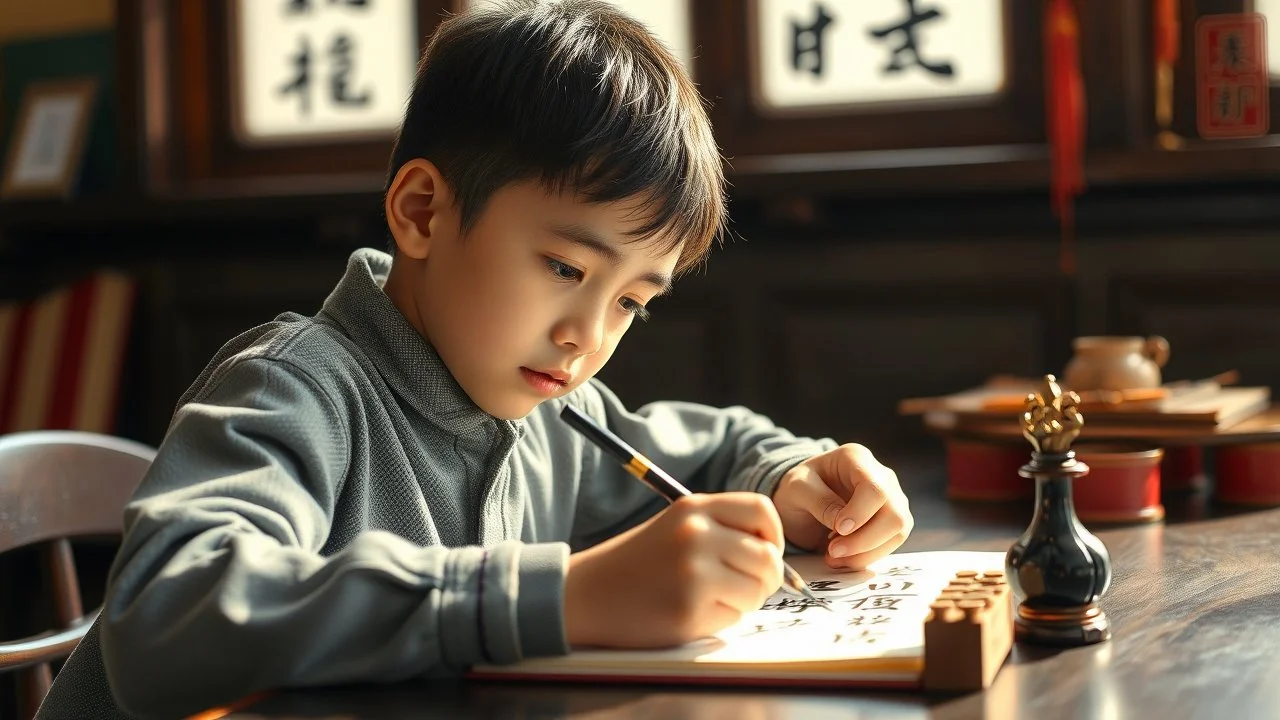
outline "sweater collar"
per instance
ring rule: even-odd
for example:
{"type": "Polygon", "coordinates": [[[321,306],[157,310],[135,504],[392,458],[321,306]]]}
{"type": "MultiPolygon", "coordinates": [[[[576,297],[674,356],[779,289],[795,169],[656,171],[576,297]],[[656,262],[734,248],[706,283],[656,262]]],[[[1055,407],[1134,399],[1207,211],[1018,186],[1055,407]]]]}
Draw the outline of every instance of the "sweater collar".
{"type": "Polygon", "coordinates": [[[361,248],[350,256],[345,273],[334,290],[325,301],[320,314],[329,318],[370,358],[390,388],[407,404],[442,430],[452,434],[466,435],[506,424],[516,436],[522,435],[523,421],[501,421],[488,414],[473,402],[456,380],[434,348],[404,317],[383,290],[392,262],[390,254],[371,248],[361,248]]]}

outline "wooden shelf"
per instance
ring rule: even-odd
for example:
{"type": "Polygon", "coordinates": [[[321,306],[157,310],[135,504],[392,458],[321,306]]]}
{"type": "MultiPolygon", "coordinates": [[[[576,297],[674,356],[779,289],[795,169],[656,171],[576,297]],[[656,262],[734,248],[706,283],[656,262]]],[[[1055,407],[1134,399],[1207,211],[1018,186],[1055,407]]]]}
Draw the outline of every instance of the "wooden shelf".
{"type": "Polygon", "coordinates": [[[809,191],[825,195],[841,195],[852,192],[881,196],[920,193],[985,193],[1047,188],[1050,168],[1047,151],[1043,145],[998,145],[994,146],[955,147],[759,156],[732,160],[731,180],[736,191],[744,196],[768,195],[809,191]]]}
{"type": "MultiPolygon", "coordinates": [[[[731,161],[734,190],[745,196],[810,193],[837,196],[852,192],[881,196],[927,193],[966,195],[1037,190],[1048,191],[1051,169],[1047,146],[1031,144],[800,154],[745,157],[731,161]]],[[[1090,187],[1166,187],[1171,185],[1204,188],[1220,182],[1268,184],[1280,176],[1280,134],[1257,139],[1225,141],[1185,140],[1182,150],[1149,149],[1094,151],[1085,160],[1086,181],[1090,187]]]]}
{"type": "Polygon", "coordinates": [[[361,216],[376,217],[381,210],[381,192],[364,191],[305,195],[236,197],[232,196],[213,196],[167,199],[105,196],[72,201],[52,200],[27,200],[0,203],[0,234],[57,234],[99,231],[108,232],[177,226],[236,226],[251,222],[288,222],[337,216],[361,216]]]}
{"type": "Polygon", "coordinates": [[[1096,154],[1088,160],[1086,174],[1089,182],[1112,185],[1184,184],[1189,183],[1202,185],[1222,181],[1273,181],[1280,176],[1280,134],[1246,140],[1212,141],[1186,138],[1184,147],[1178,150],[1144,149],[1096,154]]]}

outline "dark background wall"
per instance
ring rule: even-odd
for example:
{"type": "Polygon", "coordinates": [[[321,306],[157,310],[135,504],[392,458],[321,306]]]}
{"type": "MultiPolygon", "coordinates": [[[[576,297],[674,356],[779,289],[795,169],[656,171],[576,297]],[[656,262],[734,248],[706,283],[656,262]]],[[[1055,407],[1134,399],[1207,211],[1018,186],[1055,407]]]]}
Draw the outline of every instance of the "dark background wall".
{"type": "MultiPolygon", "coordinates": [[[[1166,379],[1201,378],[1235,367],[1246,384],[1277,385],[1280,375],[1280,248],[1273,191],[1259,185],[1225,188],[1215,185],[1163,189],[1144,198],[1129,191],[1100,190],[1081,199],[1074,274],[1062,272],[1060,238],[1041,197],[1033,194],[826,205],[810,222],[765,219],[754,202],[735,203],[734,237],[714,253],[705,269],[682,279],[671,296],[654,303],[652,320],[635,326],[602,376],[632,405],[667,398],[752,406],[795,430],[886,447],[931,447],[916,418],[899,417],[895,407],[902,398],[951,392],[980,383],[990,375],[1060,372],[1071,352],[1070,339],[1081,334],[1162,334],[1174,347],[1166,379]]],[[[349,251],[363,244],[383,246],[373,201],[367,199],[329,206],[322,218],[264,203],[222,212],[190,208],[171,220],[89,213],[49,231],[10,220],[12,240],[0,265],[0,286],[14,296],[39,291],[106,264],[133,273],[142,281],[124,399],[122,434],[158,443],[175,401],[217,348],[234,334],[286,311],[313,313],[341,274],[349,251]]]]}
{"type": "MultiPolygon", "coordinates": [[[[1082,76],[1087,90],[1086,192],[1077,200],[1072,271],[1063,271],[1061,231],[1049,207],[1050,154],[1045,119],[1044,3],[1008,2],[1010,87],[997,102],[981,106],[783,120],[758,115],[746,97],[747,5],[733,0],[695,2],[692,27],[703,48],[695,71],[729,162],[735,238],[654,307],[654,319],[634,329],[602,376],[632,405],[665,398],[748,405],[799,431],[912,451],[937,447],[913,419],[896,414],[899,399],[957,391],[997,374],[1061,372],[1075,335],[1161,333],[1173,344],[1166,379],[1202,378],[1235,367],[1247,385],[1280,381],[1280,249],[1280,135],[1207,142],[1196,137],[1193,30],[1199,16],[1251,9],[1249,0],[1189,0],[1179,3],[1181,51],[1172,88],[1173,130],[1185,139],[1181,151],[1162,150],[1155,138],[1152,0],[1078,4],[1082,76]]],[[[210,0],[61,0],[31,9],[0,9],[6,43],[69,35],[66,52],[114,79],[102,109],[111,120],[92,140],[111,165],[86,169],[88,183],[74,201],[0,202],[0,298],[27,298],[100,267],[119,267],[140,279],[140,292],[122,410],[120,434],[158,444],[176,400],[217,348],[234,334],[286,310],[313,313],[337,279],[353,247],[383,244],[379,198],[389,142],[250,152],[227,135],[226,7],[210,0]]],[[[417,0],[424,38],[450,0],[417,0]]],[[[32,68],[0,68],[10,85],[32,68]]]]}

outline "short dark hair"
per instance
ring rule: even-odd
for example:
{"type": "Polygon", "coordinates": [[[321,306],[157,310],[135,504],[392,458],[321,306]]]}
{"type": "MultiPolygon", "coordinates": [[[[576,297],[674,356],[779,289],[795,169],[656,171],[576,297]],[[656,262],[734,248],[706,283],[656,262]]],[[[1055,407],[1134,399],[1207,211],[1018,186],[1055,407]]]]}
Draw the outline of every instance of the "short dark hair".
{"type": "Polygon", "coordinates": [[[683,271],[701,263],[726,224],[723,165],[700,94],[678,60],[642,24],[601,0],[510,0],[498,6],[486,5],[444,19],[423,53],[390,164],[387,188],[405,163],[418,157],[433,161],[454,191],[465,231],[472,227],[493,193],[508,183],[536,179],[553,192],[572,191],[592,203],[640,198],[645,204],[637,239],[669,231],[663,253],[683,244],[676,270],[683,271]]]}

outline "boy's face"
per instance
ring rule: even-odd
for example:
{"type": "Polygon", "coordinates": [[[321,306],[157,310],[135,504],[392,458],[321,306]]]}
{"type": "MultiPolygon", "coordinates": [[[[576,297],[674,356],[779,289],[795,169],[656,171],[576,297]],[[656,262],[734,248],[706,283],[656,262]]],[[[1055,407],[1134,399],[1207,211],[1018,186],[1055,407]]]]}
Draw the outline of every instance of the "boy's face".
{"type": "Polygon", "coordinates": [[[488,414],[505,419],[523,418],[545,399],[564,395],[595,375],[610,358],[621,338],[650,300],[669,289],[680,248],[663,254],[650,239],[636,240],[625,233],[641,224],[632,214],[634,203],[588,204],[568,195],[550,195],[536,182],[510,184],[496,191],[466,237],[459,237],[456,210],[438,206],[423,258],[405,258],[403,241],[392,272],[401,287],[387,292],[414,326],[431,342],[469,397],[488,414]]]}

